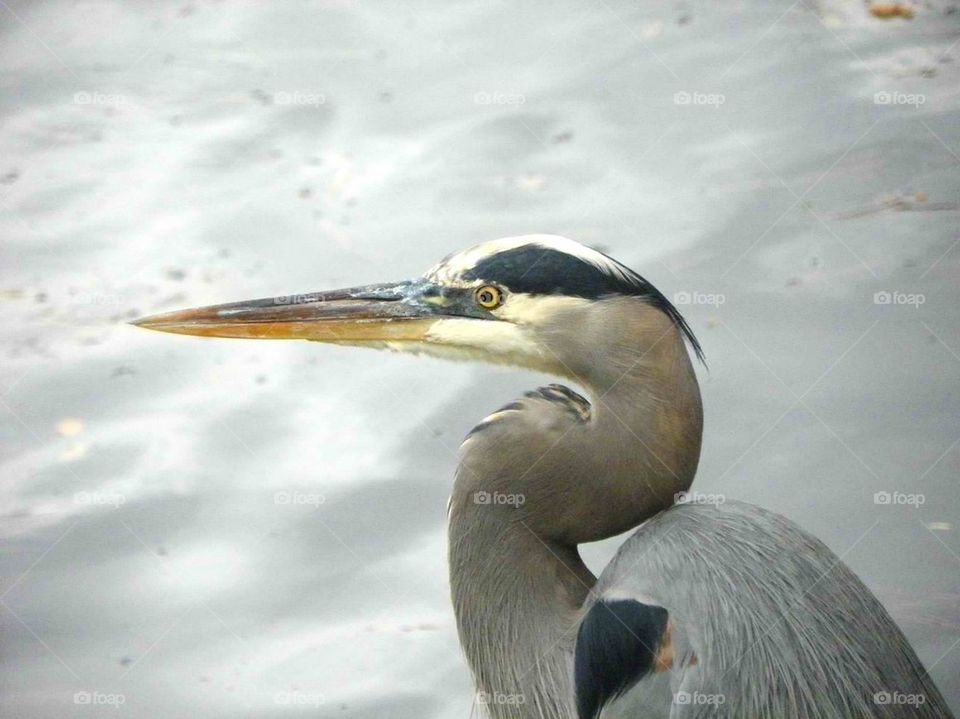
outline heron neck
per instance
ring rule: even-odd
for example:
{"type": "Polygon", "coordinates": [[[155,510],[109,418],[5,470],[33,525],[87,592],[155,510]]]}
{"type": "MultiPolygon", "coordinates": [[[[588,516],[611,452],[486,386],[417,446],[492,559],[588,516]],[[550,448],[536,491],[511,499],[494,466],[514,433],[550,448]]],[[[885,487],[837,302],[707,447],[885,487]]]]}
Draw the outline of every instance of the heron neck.
{"type": "Polygon", "coordinates": [[[570,719],[576,718],[572,677],[572,656],[581,607],[596,580],[583,563],[576,548],[540,538],[523,522],[512,522],[500,511],[474,504],[458,503],[451,508],[450,537],[451,590],[461,643],[474,675],[477,703],[491,719],[570,719]]]}
{"type": "Polygon", "coordinates": [[[591,388],[591,417],[586,421],[571,418],[571,412],[560,403],[526,397],[519,407],[474,436],[465,446],[450,505],[449,542],[452,596],[461,642],[489,716],[498,719],[569,719],[575,716],[571,660],[582,606],[596,579],[578,556],[577,544],[610,537],[631,529],[673,503],[675,494],[690,487],[699,457],[702,420],[699,389],[680,337],[666,342],[642,361],[608,354],[627,371],[587,378],[581,383],[591,388]]]}

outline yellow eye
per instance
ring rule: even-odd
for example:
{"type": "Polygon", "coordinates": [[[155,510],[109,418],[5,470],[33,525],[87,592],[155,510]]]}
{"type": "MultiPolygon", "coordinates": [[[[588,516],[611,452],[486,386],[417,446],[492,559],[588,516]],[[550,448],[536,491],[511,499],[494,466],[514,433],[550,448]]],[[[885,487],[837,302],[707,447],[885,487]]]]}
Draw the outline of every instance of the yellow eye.
{"type": "Polygon", "coordinates": [[[478,304],[485,309],[490,310],[494,309],[501,305],[503,300],[503,296],[500,289],[491,285],[487,285],[481,287],[476,290],[475,297],[478,304]]]}

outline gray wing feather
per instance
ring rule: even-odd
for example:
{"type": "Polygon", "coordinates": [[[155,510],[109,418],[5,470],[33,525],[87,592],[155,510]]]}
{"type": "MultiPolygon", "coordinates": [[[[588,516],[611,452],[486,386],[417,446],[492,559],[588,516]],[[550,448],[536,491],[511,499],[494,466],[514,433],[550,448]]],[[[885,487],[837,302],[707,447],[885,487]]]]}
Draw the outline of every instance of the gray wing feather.
{"type": "Polygon", "coordinates": [[[637,598],[666,608],[674,623],[675,653],[693,652],[696,664],[679,662],[673,671],[645,679],[609,707],[602,717],[696,719],[719,717],[769,719],[891,719],[905,717],[949,719],[953,716],[900,629],[865,585],[825,545],[784,518],[749,504],[731,502],[718,506],[686,504],[673,507],[642,525],[624,545],[599,579],[593,598],[637,598]],[[670,696],[664,695],[664,676],[670,677],[670,696]]]}

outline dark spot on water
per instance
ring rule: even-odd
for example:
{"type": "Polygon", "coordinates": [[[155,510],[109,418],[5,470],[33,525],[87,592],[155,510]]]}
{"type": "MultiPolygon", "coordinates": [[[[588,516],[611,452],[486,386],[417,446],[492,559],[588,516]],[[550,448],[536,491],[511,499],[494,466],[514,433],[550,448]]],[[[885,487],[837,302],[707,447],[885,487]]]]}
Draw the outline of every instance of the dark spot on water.
{"type": "Polygon", "coordinates": [[[272,96],[267,93],[263,90],[259,88],[256,88],[250,91],[250,96],[262,105],[267,106],[272,104],[273,100],[272,96]]]}

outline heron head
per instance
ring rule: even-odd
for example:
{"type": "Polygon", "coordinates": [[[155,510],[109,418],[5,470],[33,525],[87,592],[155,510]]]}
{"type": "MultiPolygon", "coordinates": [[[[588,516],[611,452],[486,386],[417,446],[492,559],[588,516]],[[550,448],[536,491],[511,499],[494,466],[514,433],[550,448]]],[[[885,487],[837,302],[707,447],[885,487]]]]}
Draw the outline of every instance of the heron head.
{"type": "Polygon", "coordinates": [[[631,316],[650,331],[631,333],[639,338],[639,353],[667,332],[689,341],[699,357],[701,348],[681,315],[657,289],[631,270],[602,253],[565,238],[547,235],[531,235],[491,241],[451,255],[417,279],[299,295],[275,297],[183,310],[142,318],[133,324],[160,331],[202,336],[274,339],[303,339],[334,344],[362,346],[511,365],[577,378],[590,371],[593,354],[603,350],[601,336],[617,338],[618,332],[611,324],[631,316]]]}

